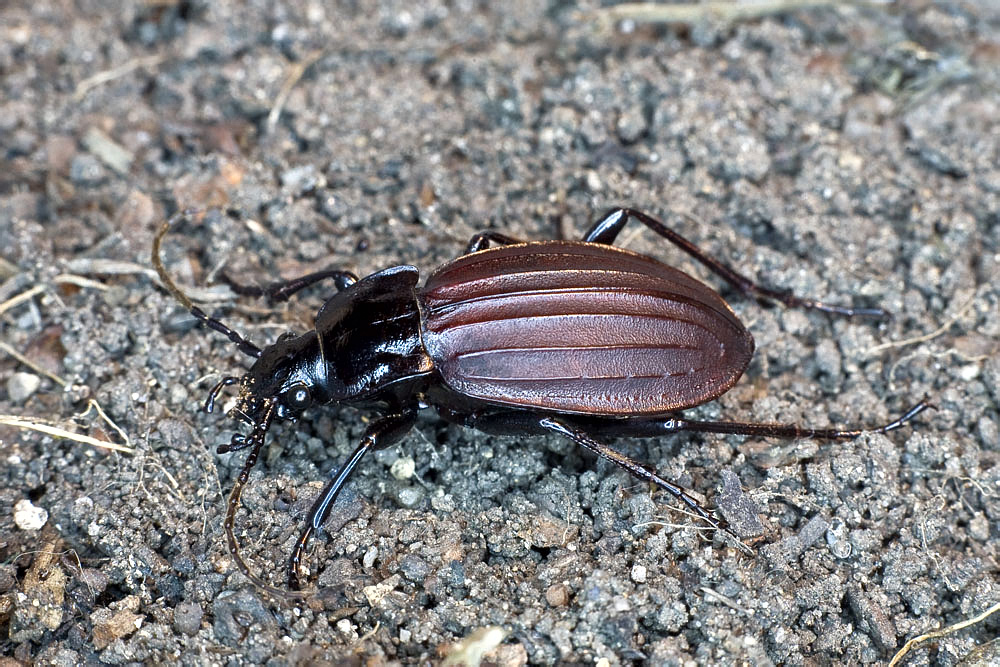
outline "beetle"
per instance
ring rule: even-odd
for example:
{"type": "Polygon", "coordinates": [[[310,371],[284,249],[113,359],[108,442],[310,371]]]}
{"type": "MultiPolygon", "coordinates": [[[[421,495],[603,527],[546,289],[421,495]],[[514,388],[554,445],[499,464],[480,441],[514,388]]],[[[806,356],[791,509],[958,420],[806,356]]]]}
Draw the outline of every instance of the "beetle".
{"type": "Polygon", "coordinates": [[[205,407],[210,412],[224,387],[239,384],[238,399],[228,415],[249,424],[250,434],[237,433],[217,452],[251,450],[229,497],[225,525],[230,551],[241,572],[260,588],[276,590],[254,574],[241,558],[233,529],[241,495],[273,420],[294,419],[315,404],[349,404],[376,411],[381,416],[369,425],[353,454],[335,471],[312,506],[287,568],[290,588],[300,588],[300,567],[310,536],[321,528],[345,483],[367,452],[392,445],[411,431],[420,410],[433,407],[443,419],[495,435],[559,434],[676,497],[709,525],[738,537],[686,490],[603,442],[606,437],[650,437],[685,431],[787,438],[851,439],[865,432],[887,433],[899,428],[931,406],[923,399],[891,423],[871,428],[818,428],[787,424],[687,420],[680,412],[719,397],[739,380],[754,355],[754,338],[720,295],[702,282],[651,257],[613,246],[628,221],[638,221],[748,296],[837,315],[885,318],[886,310],[832,305],[761,286],[709,255],[652,216],[635,209],[615,208],[599,219],[580,241],[522,241],[492,230],[472,237],[463,255],[433,271],[421,287],[417,268],[407,265],[391,267],[361,279],[346,270],[327,270],[260,288],[229,282],[235,293],[281,301],[308,286],[330,279],[338,291],[318,310],[313,331],[285,334],[263,350],[196,306],[173,283],[160,258],[161,243],[174,221],[193,212],[180,212],[164,223],[153,242],[152,261],[166,289],[198,320],[226,336],[255,362],[242,377],[227,376],[210,390],[205,407]]]}

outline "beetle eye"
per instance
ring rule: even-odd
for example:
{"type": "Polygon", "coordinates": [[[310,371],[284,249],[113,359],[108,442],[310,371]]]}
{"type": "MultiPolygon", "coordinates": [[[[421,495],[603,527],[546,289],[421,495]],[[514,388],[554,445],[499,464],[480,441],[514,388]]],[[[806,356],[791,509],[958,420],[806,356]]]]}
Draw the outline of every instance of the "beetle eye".
{"type": "Polygon", "coordinates": [[[294,410],[303,410],[309,407],[312,402],[312,398],[308,388],[302,384],[296,384],[283,393],[283,401],[288,407],[294,410]]]}

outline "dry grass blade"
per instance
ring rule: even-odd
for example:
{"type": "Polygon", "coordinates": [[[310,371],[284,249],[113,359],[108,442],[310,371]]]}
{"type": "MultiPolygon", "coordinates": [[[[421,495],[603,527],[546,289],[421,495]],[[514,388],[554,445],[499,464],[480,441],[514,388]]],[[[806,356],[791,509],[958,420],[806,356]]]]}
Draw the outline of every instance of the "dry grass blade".
{"type": "Polygon", "coordinates": [[[874,346],[866,351],[868,355],[873,355],[888,349],[898,348],[929,341],[942,335],[963,316],[976,303],[977,292],[974,292],[970,298],[956,311],[954,315],[947,320],[935,330],[926,334],[897,341],[892,341],[874,346]]]}
{"type": "Polygon", "coordinates": [[[276,98],[273,106],[268,115],[266,123],[267,131],[272,133],[276,126],[282,111],[292,91],[309,67],[320,59],[324,55],[324,50],[320,49],[307,54],[301,61],[290,66],[287,76],[276,98]]]}
{"type": "Polygon", "coordinates": [[[707,20],[730,22],[751,20],[770,15],[804,9],[850,5],[882,6],[881,3],[862,0],[764,0],[755,2],[716,1],[712,2],[694,3],[663,4],[650,2],[624,3],[583,14],[583,17],[605,22],[612,22],[628,20],[637,23],[670,23],[689,24],[707,20]]]}
{"type": "Polygon", "coordinates": [[[98,439],[68,430],[58,425],[40,420],[12,415],[0,415],[0,424],[18,428],[37,431],[58,438],[72,440],[100,448],[128,454],[133,454],[135,450],[130,447],[98,439]]]}

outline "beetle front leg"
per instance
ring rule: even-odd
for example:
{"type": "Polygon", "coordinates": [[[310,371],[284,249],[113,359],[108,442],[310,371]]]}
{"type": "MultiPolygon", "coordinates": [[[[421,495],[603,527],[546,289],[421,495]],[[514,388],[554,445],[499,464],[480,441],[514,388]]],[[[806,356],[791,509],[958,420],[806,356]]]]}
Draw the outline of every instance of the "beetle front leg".
{"type": "Polygon", "coordinates": [[[332,279],[337,290],[342,291],[357,282],[358,276],[348,271],[330,269],[283,281],[277,281],[265,287],[241,284],[235,281],[225,273],[220,274],[221,280],[237,294],[242,296],[265,297],[269,303],[273,303],[286,301],[294,294],[323,280],[332,279]]]}
{"type": "Polygon", "coordinates": [[[829,304],[796,296],[787,290],[777,290],[761,286],[724,263],[708,254],[657,219],[638,210],[626,208],[617,208],[610,211],[591,227],[582,240],[587,242],[611,245],[631,218],[637,220],[658,235],[675,245],[712,271],[728,283],[748,296],[777,300],[786,306],[813,309],[837,315],[885,318],[889,316],[888,312],[880,308],[859,308],[829,304]]]}
{"type": "Polygon", "coordinates": [[[368,427],[361,442],[349,458],[335,473],[315,501],[309,513],[306,526],[298,540],[289,563],[289,582],[292,589],[299,589],[299,568],[307,543],[313,532],[318,532],[328,516],[337,497],[358,464],[368,451],[382,449],[393,444],[410,431],[416,420],[417,414],[415,407],[396,414],[386,415],[368,427]]]}

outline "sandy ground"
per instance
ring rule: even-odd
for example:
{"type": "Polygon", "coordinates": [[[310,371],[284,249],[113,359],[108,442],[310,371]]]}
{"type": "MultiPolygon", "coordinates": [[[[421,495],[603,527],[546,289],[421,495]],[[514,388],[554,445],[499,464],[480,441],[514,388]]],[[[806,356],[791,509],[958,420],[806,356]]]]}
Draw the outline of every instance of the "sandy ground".
{"type": "MultiPolygon", "coordinates": [[[[488,664],[850,664],[887,662],[909,637],[974,617],[1000,601],[997,554],[1000,541],[1000,8],[991,0],[807,9],[728,23],[718,19],[659,25],[595,22],[592,4],[437,2],[128,2],[15,2],[0,8],[0,412],[132,447],[125,455],[20,427],[0,429],[0,664],[249,663],[435,664],[456,653],[452,643],[494,625],[507,632],[488,664]],[[151,278],[151,238],[164,217],[182,207],[205,207],[209,214],[180,226],[164,245],[169,271],[230,325],[263,346],[287,330],[308,331],[328,285],[276,307],[217,288],[220,270],[254,284],[334,266],[366,273],[406,262],[428,270],[460,253],[471,234],[485,228],[528,239],[577,238],[607,207],[641,207],[744,272],[811,298],[888,308],[892,321],[850,320],[747,301],[648,231],[626,230],[622,243],[690,271],[720,289],[754,333],[759,351],[739,385],[718,400],[689,412],[692,418],[858,425],[883,424],[926,395],[938,406],[905,429],[837,444],[695,434],[614,443],[750,527],[732,507],[752,502],[763,528],[751,555],[678,510],[675,502],[558,438],[493,437],[445,424],[429,413],[403,442],[364,461],[308,556],[309,578],[322,592],[303,604],[277,599],[256,589],[233,565],[222,530],[226,498],[244,455],[216,455],[238,424],[199,409],[211,385],[249,365],[223,337],[203,329],[151,278]],[[77,417],[93,399],[107,414],[77,417]]],[[[250,566],[277,587],[307,508],[328,474],[353,449],[372,414],[329,406],[273,428],[243,501],[236,528],[250,566]]],[[[996,615],[911,650],[904,664],[931,664],[990,664],[1000,623],[996,615]]]]}

